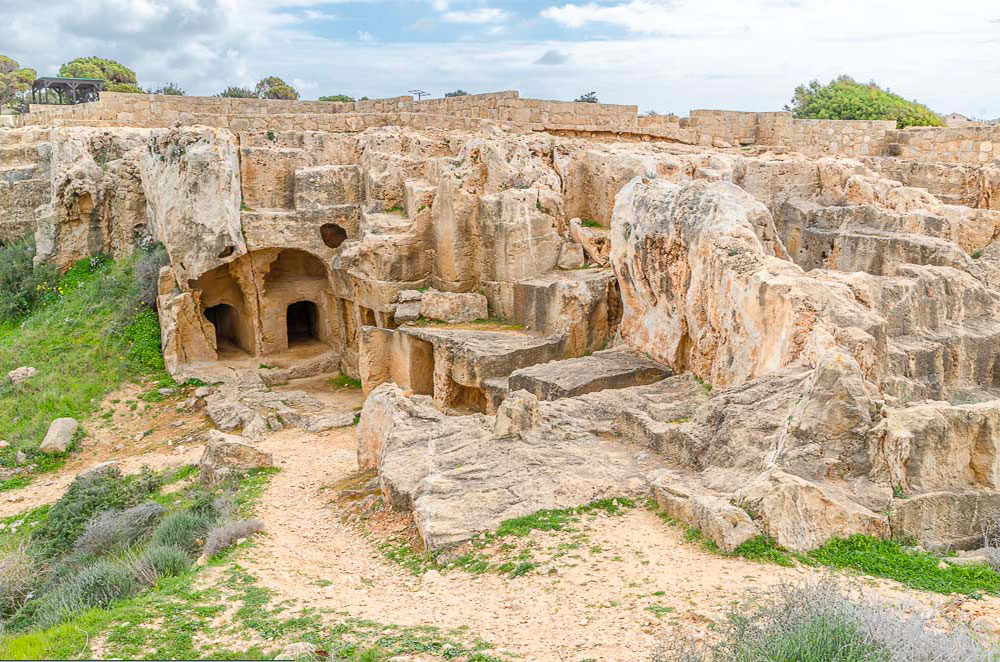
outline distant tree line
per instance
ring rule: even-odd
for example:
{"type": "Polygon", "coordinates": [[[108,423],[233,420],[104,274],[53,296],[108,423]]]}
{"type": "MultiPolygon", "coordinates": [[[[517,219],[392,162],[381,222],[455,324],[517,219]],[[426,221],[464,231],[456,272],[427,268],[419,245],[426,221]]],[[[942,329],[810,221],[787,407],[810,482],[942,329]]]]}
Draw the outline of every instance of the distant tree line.
{"type": "MultiPolygon", "coordinates": [[[[895,120],[900,128],[911,126],[944,126],[943,118],[919,102],[906,99],[874,83],[860,83],[843,74],[824,86],[816,80],[797,87],[790,103],[784,107],[798,118],[853,120],[895,120]]],[[[92,56],[73,59],[59,68],[59,77],[103,79],[106,83],[106,90],[114,92],[145,93],[183,96],[187,93],[177,83],[168,83],[154,89],[140,87],[135,71],[114,60],[92,56]]],[[[18,108],[29,99],[32,82],[38,77],[34,69],[23,67],[12,58],[0,54],[0,108],[18,108]]],[[[271,75],[261,79],[254,88],[230,86],[215,96],[219,97],[297,100],[301,97],[298,91],[280,77],[271,75]]],[[[355,98],[344,93],[318,97],[320,101],[339,102],[354,102],[355,98]]],[[[597,93],[591,90],[573,100],[582,103],[599,103],[597,93]]],[[[461,88],[444,94],[446,98],[466,96],[468,92],[461,88]]]]}

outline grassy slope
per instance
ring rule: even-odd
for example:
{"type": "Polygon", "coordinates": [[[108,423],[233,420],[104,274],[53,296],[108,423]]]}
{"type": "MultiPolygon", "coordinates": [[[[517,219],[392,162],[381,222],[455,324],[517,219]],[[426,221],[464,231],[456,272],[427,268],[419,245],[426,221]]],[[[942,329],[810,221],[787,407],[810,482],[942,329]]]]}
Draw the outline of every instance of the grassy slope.
{"type": "MultiPolygon", "coordinates": [[[[52,420],[59,417],[84,418],[95,411],[104,395],[128,380],[152,377],[168,383],[159,348],[159,330],[155,312],[136,308],[131,260],[110,263],[106,260],[84,260],[73,268],[28,316],[16,322],[0,326],[0,376],[19,366],[34,366],[39,372],[34,378],[15,385],[0,383],[0,436],[12,445],[0,451],[0,466],[13,467],[16,451],[23,450],[42,470],[57,464],[58,459],[44,457],[35,452],[52,420]]],[[[24,478],[15,478],[11,488],[24,483],[24,478]]]]}

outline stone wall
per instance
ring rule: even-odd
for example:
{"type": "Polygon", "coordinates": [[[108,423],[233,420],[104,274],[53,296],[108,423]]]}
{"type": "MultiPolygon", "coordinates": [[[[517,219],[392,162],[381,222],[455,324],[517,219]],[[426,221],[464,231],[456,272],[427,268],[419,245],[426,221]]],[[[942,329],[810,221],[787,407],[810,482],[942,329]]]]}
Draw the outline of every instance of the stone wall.
{"type": "Polygon", "coordinates": [[[523,129],[544,130],[547,126],[593,128],[638,128],[637,106],[597,104],[521,99],[516,91],[416,101],[411,96],[345,103],[312,101],[296,101],[110,93],[103,93],[98,102],[73,106],[43,107],[17,119],[18,126],[39,125],[75,126],[88,125],[145,127],[151,128],[198,124],[240,130],[255,128],[282,130],[360,130],[386,122],[363,118],[376,115],[387,116],[397,123],[411,124],[417,114],[451,119],[424,120],[421,125],[438,125],[442,128],[464,128],[477,126],[485,121],[499,122],[523,129]]]}
{"type": "Polygon", "coordinates": [[[885,154],[888,133],[896,128],[895,121],[854,120],[850,121],[832,120],[794,119],[790,112],[759,113],[758,144],[781,145],[810,156],[838,155],[858,157],[885,154]]]}
{"type": "Polygon", "coordinates": [[[809,156],[898,156],[916,161],[980,165],[1000,160],[1000,126],[896,129],[893,121],[796,120],[789,112],[752,112],[694,109],[686,119],[675,116],[638,116],[636,106],[522,99],[515,90],[493,93],[417,101],[408,96],[346,103],[104,93],[98,102],[73,106],[36,106],[31,113],[11,119],[17,126],[122,126],[150,128],[203,125],[242,131],[301,131],[356,132],[373,127],[392,125],[445,129],[475,129],[486,123],[496,123],[515,130],[536,131],[581,138],[673,142],[734,147],[754,145],[799,152],[809,156]]]}
{"type": "Polygon", "coordinates": [[[926,162],[930,161],[948,163],[956,163],[978,165],[1000,160],[1000,126],[990,126],[950,128],[936,128],[916,127],[891,132],[889,155],[926,162]]]}
{"type": "Polygon", "coordinates": [[[885,153],[888,133],[895,129],[895,121],[867,121],[811,120],[795,119],[790,112],[766,112],[762,113],[714,110],[695,110],[690,113],[688,127],[699,134],[699,141],[707,145],[717,138],[732,145],[756,145],[779,146],[814,157],[826,155],[860,156],[879,155],[885,153]]]}
{"type": "Polygon", "coordinates": [[[753,144],[757,142],[757,135],[758,117],[761,113],[717,110],[692,110],[689,115],[687,126],[705,137],[705,141],[710,143],[713,138],[718,138],[733,145],[748,144],[753,144]]]}

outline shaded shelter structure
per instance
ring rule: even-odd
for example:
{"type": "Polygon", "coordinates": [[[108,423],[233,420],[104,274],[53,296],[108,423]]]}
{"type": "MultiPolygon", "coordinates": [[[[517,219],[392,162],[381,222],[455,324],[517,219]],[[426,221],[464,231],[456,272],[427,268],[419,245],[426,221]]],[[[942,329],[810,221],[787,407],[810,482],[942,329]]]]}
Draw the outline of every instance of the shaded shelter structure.
{"type": "Polygon", "coordinates": [[[52,104],[67,105],[98,101],[101,93],[107,83],[102,79],[80,78],[41,77],[35,80],[32,87],[32,104],[52,104]],[[52,102],[53,91],[58,101],[52,102]]]}

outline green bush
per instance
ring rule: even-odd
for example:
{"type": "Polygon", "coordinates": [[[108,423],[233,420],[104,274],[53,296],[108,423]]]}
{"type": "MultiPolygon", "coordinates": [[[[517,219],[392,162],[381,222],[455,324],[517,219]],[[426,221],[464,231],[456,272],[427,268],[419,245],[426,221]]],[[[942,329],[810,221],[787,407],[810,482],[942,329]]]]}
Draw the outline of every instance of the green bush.
{"type": "Polygon", "coordinates": [[[136,505],[159,487],[159,478],[145,469],[138,475],[124,476],[116,466],[105,466],[88,472],[77,477],[64,494],[50,509],[47,517],[33,532],[32,539],[47,556],[54,556],[69,551],[84,531],[89,521],[97,514],[108,510],[129,508],[136,505]]]}
{"type": "Polygon", "coordinates": [[[895,120],[899,129],[911,126],[940,126],[944,124],[942,118],[925,106],[915,101],[909,101],[900,96],[880,87],[875,83],[862,84],[845,75],[838,78],[823,86],[816,80],[796,88],[791,104],[785,106],[786,110],[792,111],[796,118],[848,120],[895,120]]]}
{"type": "Polygon", "coordinates": [[[254,534],[264,530],[264,523],[258,519],[245,519],[222,524],[211,529],[207,537],[203,548],[204,554],[211,558],[232,546],[237,540],[248,538],[254,534]]]}
{"type": "Polygon", "coordinates": [[[54,268],[46,264],[35,267],[33,263],[35,248],[33,237],[6,244],[0,245],[0,323],[13,321],[27,314],[35,304],[51,289],[56,288],[59,277],[54,268]]]}
{"type": "Polygon", "coordinates": [[[167,545],[151,545],[131,561],[130,568],[139,583],[144,586],[154,585],[159,578],[176,576],[184,572],[188,567],[190,560],[188,553],[178,547],[167,545]]]}
{"type": "Polygon", "coordinates": [[[100,555],[133,546],[149,535],[163,515],[165,508],[152,501],[123,511],[110,510],[99,513],[88,522],[84,531],[75,542],[74,551],[79,554],[87,554],[100,555]]]}
{"type": "Polygon", "coordinates": [[[138,301],[150,309],[155,309],[157,300],[159,275],[161,268],[169,264],[169,258],[165,248],[162,243],[155,243],[147,249],[138,251],[133,269],[134,279],[138,288],[138,301]]]}
{"type": "Polygon", "coordinates": [[[151,540],[151,545],[174,546],[183,550],[191,556],[196,556],[199,552],[212,523],[211,518],[205,515],[182,511],[173,513],[165,518],[153,533],[151,540]]]}
{"type": "Polygon", "coordinates": [[[138,581],[128,569],[118,563],[103,559],[94,562],[44,596],[33,611],[32,625],[41,628],[53,626],[81,610],[92,607],[103,608],[108,606],[116,600],[129,597],[136,594],[139,589],[138,581]]]}
{"type": "Polygon", "coordinates": [[[25,545],[19,545],[0,551],[0,620],[14,613],[22,606],[29,596],[38,586],[41,576],[38,566],[37,560],[30,555],[25,545]]]}
{"type": "Polygon", "coordinates": [[[960,627],[944,632],[933,624],[926,615],[908,605],[887,605],[865,599],[860,593],[844,591],[838,579],[827,578],[820,582],[792,585],[786,583],[764,593],[751,592],[729,609],[726,622],[717,629],[717,635],[708,647],[699,647],[681,637],[674,636],[663,640],[652,662],[995,662],[998,651],[994,648],[987,649],[968,631],[960,627]]]}

